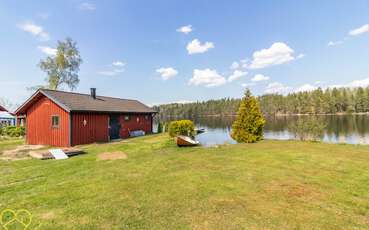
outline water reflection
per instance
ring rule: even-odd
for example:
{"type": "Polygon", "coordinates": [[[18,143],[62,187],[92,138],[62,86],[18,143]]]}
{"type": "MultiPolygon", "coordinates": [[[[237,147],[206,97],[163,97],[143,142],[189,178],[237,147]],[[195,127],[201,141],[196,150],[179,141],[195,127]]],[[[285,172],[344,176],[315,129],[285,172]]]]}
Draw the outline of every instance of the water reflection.
{"type": "MultiPolygon", "coordinates": [[[[321,116],[321,118],[326,125],[322,141],[332,143],[368,144],[369,144],[369,115],[328,115],[326,116],[321,116]]],[[[234,117],[194,117],[190,119],[195,122],[197,127],[206,129],[206,132],[197,136],[197,138],[203,145],[207,146],[226,143],[236,143],[230,136],[230,132],[234,117]]],[[[264,139],[276,139],[281,140],[294,139],[295,135],[288,128],[291,123],[296,123],[299,118],[298,116],[281,116],[277,117],[267,117],[266,120],[267,120],[264,131],[264,139]]],[[[309,119],[308,115],[305,119],[309,119]]]]}

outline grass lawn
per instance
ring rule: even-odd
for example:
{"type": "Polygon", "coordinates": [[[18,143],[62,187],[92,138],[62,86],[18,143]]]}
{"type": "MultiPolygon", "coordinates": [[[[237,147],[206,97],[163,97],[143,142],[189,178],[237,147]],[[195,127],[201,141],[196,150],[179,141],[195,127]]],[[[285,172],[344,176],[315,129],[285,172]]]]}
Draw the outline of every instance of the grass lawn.
{"type": "Polygon", "coordinates": [[[14,148],[16,146],[22,144],[24,144],[24,140],[23,139],[15,138],[11,138],[7,139],[0,139],[0,156],[2,153],[2,151],[14,148]]]}
{"type": "MultiPolygon", "coordinates": [[[[178,148],[171,139],[165,135],[154,135],[108,144],[96,144],[83,146],[87,154],[60,161],[52,160],[34,160],[0,161],[0,211],[6,208],[29,210],[33,215],[32,226],[41,229],[229,229],[369,229],[369,146],[341,145],[291,141],[265,141],[255,144],[242,144],[221,146],[217,148],[178,148]],[[124,151],[128,159],[102,161],[96,159],[100,152],[124,151]]],[[[1,141],[0,150],[19,144],[18,142],[1,141]]]]}

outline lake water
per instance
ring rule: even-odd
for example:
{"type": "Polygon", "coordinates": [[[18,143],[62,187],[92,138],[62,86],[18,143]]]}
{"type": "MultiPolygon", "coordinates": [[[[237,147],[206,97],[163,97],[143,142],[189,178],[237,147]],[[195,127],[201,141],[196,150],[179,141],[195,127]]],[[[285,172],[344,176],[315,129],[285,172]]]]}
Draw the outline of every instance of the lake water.
{"type": "MultiPolygon", "coordinates": [[[[365,144],[369,144],[369,115],[328,115],[324,116],[319,116],[319,117],[325,125],[325,127],[321,141],[331,143],[365,144]]],[[[196,139],[199,140],[202,145],[209,146],[227,143],[232,144],[236,142],[230,137],[231,126],[235,117],[199,117],[197,118],[191,118],[195,123],[197,128],[205,128],[206,132],[197,136],[196,139]]],[[[286,140],[291,139],[295,139],[295,135],[289,130],[289,126],[297,121],[298,117],[296,116],[282,116],[278,117],[270,117],[266,118],[266,124],[264,130],[264,138],[267,139],[286,140]]],[[[310,119],[308,115],[303,119],[310,119]]]]}

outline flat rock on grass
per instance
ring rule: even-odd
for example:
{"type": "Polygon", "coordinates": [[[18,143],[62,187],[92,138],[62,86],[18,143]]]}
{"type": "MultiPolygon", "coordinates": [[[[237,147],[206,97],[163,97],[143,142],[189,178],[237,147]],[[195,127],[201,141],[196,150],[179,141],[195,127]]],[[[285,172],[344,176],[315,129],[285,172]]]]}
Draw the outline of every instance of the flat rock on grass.
{"type": "Polygon", "coordinates": [[[116,152],[107,152],[101,153],[97,156],[97,160],[114,160],[123,159],[127,159],[127,155],[123,152],[119,151],[114,151],[116,152]]]}
{"type": "Polygon", "coordinates": [[[16,149],[7,150],[3,151],[2,156],[0,156],[1,159],[6,160],[14,160],[25,159],[29,158],[29,152],[33,151],[34,150],[38,150],[44,148],[45,148],[45,146],[39,145],[20,145],[15,148],[16,149]]]}

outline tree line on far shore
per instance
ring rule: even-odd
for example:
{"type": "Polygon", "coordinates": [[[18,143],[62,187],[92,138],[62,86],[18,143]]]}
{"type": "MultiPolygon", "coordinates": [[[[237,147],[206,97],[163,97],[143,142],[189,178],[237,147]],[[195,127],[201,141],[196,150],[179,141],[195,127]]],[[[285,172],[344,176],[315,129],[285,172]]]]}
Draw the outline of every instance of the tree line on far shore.
{"type": "MultiPolygon", "coordinates": [[[[360,87],[356,88],[329,88],[324,90],[320,88],[312,91],[292,93],[287,95],[273,94],[268,94],[257,97],[259,104],[264,115],[303,114],[326,114],[349,113],[364,113],[369,112],[369,87],[360,87]]],[[[159,113],[160,118],[175,117],[213,116],[217,115],[222,116],[236,115],[241,99],[222,98],[223,99],[181,104],[176,103],[156,106],[154,107],[159,113]]]]}

